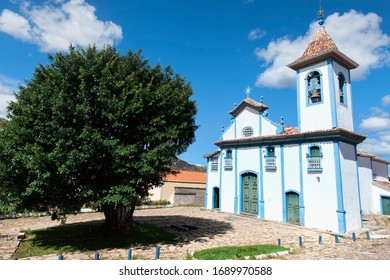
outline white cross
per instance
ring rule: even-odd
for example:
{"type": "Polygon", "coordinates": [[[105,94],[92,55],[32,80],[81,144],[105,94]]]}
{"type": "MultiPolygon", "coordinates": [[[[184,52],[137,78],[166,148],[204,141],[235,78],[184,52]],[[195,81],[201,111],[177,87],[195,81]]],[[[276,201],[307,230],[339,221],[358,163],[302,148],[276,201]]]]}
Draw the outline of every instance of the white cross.
{"type": "Polygon", "coordinates": [[[249,96],[252,90],[248,85],[245,90],[245,94],[247,95],[247,98],[249,98],[249,96]]]}

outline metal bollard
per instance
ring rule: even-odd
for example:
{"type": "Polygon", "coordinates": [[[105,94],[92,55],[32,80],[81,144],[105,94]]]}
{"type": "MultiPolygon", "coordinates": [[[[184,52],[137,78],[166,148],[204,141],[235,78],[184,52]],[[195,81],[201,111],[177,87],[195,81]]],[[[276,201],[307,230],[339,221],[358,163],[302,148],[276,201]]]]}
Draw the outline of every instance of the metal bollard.
{"type": "Polygon", "coordinates": [[[303,243],[302,236],[299,236],[299,246],[302,247],[303,245],[303,243]]]}
{"type": "Polygon", "coordinates": [[[366,231],[366,236],[368,240],[372,239],[370,238],[370,234],[369,231],[366,231]]]}
{"type": "Polygon", "coordinates": [[[94,260],[99,260],[100,255],[99,252],[95,252],[94,260]]]}
{"type": "Polygon", "coordinates": [[[281,239],[278,239],[278,245],[280,248],[281,244],[281,239]]]}
{"type": "Polygon", "coordinates": [[[339,243],[339,237],[336,233],[335,238],[335,243],[339,243]]]}
{"type": "Polygon", "coordinates": [[[128,251],[128,260],[132,260],[132,248],[129,248],[128,251]]]}
{"type": "Polygon", "coordinates": [[[318,242],[320,246],[321,245],[323,244],[323,242],[322,237],[320,234],[318,242]]]}
{"type": "Polygon", "coordinates": [[[353,231],[352,236],[353,241],[356,241],[356,235],[353,231]]]}
{"type": "Polygon", "coordinates": [[[58,260],[63,260],[64,258],[62,254],[58,256],[58,260]]]}
{"type": "Polygon", "coordinates": [[[160,246],[156,246],[156,260],[160,258],[160,246]]]}

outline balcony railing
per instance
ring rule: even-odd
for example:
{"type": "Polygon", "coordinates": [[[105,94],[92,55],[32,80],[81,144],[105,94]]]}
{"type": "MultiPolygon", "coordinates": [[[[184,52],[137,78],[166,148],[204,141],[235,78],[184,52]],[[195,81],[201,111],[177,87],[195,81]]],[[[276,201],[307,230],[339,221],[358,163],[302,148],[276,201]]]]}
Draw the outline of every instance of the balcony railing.
{"type": "Polygon", "coordinates": [[[321,171],[322,169],[322,157],[320,156],[310,156],[307,158],[308,162],[308,169],[310,170],[321,171]]]}
{"type": "Polygon", "coordinates": [[[233,168],[233,162],[232,158],[225,158],[224,161],[224,168],[230,170],[233,168]]]}
{"type": "Polygon", "coordinates": [[[276,157],[274,156],[266,156],[264,157],[265,159],[265,168],[271,170],[276,169],[276,157]]]}

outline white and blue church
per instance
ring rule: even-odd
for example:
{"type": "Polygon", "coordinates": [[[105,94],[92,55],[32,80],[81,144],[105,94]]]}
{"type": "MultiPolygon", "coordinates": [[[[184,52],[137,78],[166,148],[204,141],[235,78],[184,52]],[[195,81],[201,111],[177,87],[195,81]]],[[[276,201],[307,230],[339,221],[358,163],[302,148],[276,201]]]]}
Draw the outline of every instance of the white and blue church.
{"type": "Polygon", "coordinates": [[[252,215],[262,219],[272,220],[341,233],[345,233],[362,227],[362,214],[373,213],[390,215],[390,184],[388,178],[388,161],[378,158],[374,155],[357,149],[357,145],[364,141],[366,137],[354,132],[352,105],[351,80],[351,71],[359,65],[340,51],[323,26],[323,12],[319,11],[320,25],[301,57],[287,66],[296,72],[296,84],[298,123],[297,127],[286,126],[283,121],[275,122],[268,118],[269,107],[262,100],[256,101],[248,97],[230,111],[231,118],[230,125],[222,131],[221,139],[215,142],[217,150],[204,156],[207,160],[207,179],[205,199],[205,208],[238,214],[252,215]]]}

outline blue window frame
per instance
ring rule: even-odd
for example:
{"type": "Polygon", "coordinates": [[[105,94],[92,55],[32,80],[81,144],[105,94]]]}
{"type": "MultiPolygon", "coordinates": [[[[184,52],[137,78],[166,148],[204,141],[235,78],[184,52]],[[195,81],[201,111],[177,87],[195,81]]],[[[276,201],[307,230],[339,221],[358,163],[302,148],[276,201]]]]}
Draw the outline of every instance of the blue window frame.
{"type": "Polygon", "coordinates": [[[276,168],[276,160],[275,151],[275,147],[271,146],[267,147],[266,148],[266,153],[264,157],[265,159],[265,169],[268,170],[275,170],[276,168]]]}
{"type": "Polygon", "coordinates": [[[232,170],[233,168],[233,161],[232,150],[228,149],[230,150],[227,150],[225,155],[224,162],[224,166],[225,170],[232,170]]]}
{"type": "Polygon", "coordinates": [[[322,159],[323,155],[322,154],[321,147],[318,145],[313,145],[309,147],[307,155],[308,165],[308,171],[322,171],[322,159]]]}

